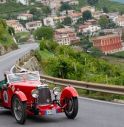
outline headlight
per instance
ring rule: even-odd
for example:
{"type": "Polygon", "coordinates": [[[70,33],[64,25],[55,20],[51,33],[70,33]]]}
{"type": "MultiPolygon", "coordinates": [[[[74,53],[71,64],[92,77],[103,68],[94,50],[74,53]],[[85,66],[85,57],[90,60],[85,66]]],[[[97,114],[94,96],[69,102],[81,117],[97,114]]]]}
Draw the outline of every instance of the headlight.
{"type": "Polygon", "coordinates": [[[53,94],[57,96],[57,94],[58,96],[60,92],[60,88],[59,87],[55,87],[53,90],[53,94]]]}
{"type": "Polygon", "coordinates": [[[37,89],[33,89],[35,90],[32,90],[31,95],[32,93],[32,97],[37,98],[38,98],[39,94],[39,91],[37,89]]]}

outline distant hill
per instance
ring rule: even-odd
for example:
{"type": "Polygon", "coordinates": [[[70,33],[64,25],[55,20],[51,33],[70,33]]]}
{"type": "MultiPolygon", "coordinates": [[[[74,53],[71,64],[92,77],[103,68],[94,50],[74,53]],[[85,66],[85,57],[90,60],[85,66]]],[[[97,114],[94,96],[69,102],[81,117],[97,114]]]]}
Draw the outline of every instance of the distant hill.
{"type": "MultiPolygon", "coordinates": [[[[99,0],[99,1],[96,5],[97,10],[98,9],[102,9],[103,7],[107,7],[109,11],[116,11],[123,12],[124,14],[124,4],[117,2],[109,0],[99,0]]],[[[81,7],[87,5],[87,1],[86,3],[87,0],[78,0],[80,4],[78,5],[81,7]]]]}

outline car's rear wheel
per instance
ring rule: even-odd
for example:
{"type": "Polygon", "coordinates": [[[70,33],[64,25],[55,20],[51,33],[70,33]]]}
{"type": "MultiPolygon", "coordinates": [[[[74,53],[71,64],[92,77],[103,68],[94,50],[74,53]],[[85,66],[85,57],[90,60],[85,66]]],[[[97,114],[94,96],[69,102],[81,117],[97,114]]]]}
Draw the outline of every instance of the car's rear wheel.
{"type": "Polygon", "coordinates": [[[13,99],[12,104],[12,111],[14,116],[16,120],[19,124],[24,124],[26,120],[26,115],[27,117],[26,112],[26,102],[22,102],[16,95],[13,99]]]}
{"type": "Polygon", "coordinates": [[[67,117],[67,118],[72,119],[73,119],[77,116],[78,110],[78,98],[77,97],[74,97],[70,98],[65,100],[65,101],[67,105],[65,108],[65,113],[67,117]]]}

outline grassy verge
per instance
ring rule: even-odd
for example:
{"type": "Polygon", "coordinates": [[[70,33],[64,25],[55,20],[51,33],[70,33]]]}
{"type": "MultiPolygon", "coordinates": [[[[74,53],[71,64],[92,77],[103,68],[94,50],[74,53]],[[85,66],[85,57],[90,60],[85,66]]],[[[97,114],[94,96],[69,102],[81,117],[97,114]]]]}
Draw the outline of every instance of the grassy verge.
{"type": "Polygon", "coordinates": [[[124,51],[120,51],[122,52],[118,52],[110,55],[110,56],[118,58],[124,58],[124,51]]]}
{"type": "Polygon", "coordinates": [[[39,59],[37,59],[41,62],[43,62],[43,60],[47,60],[52,57],[54,57],[54,54],[50,52],[47,50],[40,50],[36,51],[36,54],[39,59]]]}
{"type": "Polygon", "coordinates": [[[21,33],[17,33],[16,32],[15,37],[18,42],[18,43],[22,43],[27,42],[30,37],[30,33],[28,32],[19,32],[21,33]]]}

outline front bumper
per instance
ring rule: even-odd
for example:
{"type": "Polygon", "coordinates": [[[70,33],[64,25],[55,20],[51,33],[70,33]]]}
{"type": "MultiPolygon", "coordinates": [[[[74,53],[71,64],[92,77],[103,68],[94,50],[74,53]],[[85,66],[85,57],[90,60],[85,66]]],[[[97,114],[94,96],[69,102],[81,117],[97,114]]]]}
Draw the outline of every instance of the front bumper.
{"type": "Polygon", "coordinates": [[[61,107],[56,104],[49,104],[47,105],[37,105],[36,109],[38,109],[39,113],[40,116],[47,115],[54,115],[55,114],[64,112],[64,111],[61,107]]]}

